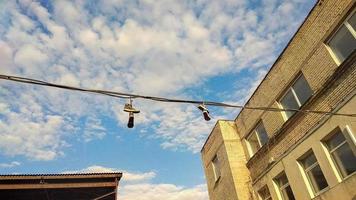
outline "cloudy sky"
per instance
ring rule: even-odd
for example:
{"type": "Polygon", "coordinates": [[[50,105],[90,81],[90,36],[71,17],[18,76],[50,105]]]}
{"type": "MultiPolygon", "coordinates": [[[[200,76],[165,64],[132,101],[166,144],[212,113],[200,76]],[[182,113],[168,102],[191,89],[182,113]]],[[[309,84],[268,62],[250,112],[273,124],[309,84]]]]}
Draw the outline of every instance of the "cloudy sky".
{"type": "MultiPolygon", "coordinates": [[[[23,76],[60,84],[90,88],[157,96],[243,104],[248,98],[297,29],[315,2],[308,0],[144,0],[64,1],[0,0],[0,74],[23,76]]],[[[159,103],[134,99],[134,106],[142,111],[135,118],[135,128],[129,130],[126,126],[128,117],[123,111],[124,100],[102,96],[8,82],[0,79],[0,173],[46,173],[112,171],[124,172],[119,194],[123,200],[170,200],[207,199],[206,185],[199,152],[216,119],[234,119],[239,110],[232,109],[210,108],[213,119],[207,123],[194,105],[159,103]]]]}

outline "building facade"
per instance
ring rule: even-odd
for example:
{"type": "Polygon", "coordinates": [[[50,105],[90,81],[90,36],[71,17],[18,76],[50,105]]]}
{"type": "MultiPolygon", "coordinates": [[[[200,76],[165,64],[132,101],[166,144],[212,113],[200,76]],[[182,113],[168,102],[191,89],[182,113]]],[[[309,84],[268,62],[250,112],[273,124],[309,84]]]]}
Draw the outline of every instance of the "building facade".
{"type": "Polygon", "coordinates": [[[239,199],[249,199],[251,196],[249,185],[250,178],[248,170],[246,166],[247,161],[243,149],[241,139],[237,133],[236,125],[234,121],[229,121],[219,120],[216,124],[211,133],[202,150],[202,159],[207,181],[207,183],[210,199],[224,199],[228,200],[239,199]]]}
{"type": "Polygon", "coordinates": [[[239,199],[274,199],[279,200],[298,199],[356,199],[356,117],[338,115],[336,113],[351,114],[356,113],[356,63],[356,18],[355,9],[356,5],[354,0],[319,0],[310,12],[305,20],[246,104],[250,107],[267,107],[287,109],[299,109],[307,112],[284,112],[243,109],[234,121],[234,130],[224,130],[235,133],[235,141],[219,136],[226,133],[218,134],[213,130],[202,150],[202,158],[208,186],[210,200],[239,199]],[[331,112],[336,114],[308,113],[307,110],[313,110],[331,112]],[[241,170],[234,170],[232,166],[239,166],[241,170]],[[227,149],[220,143],[231,145],[227,149]],[[220,177],[215,178],[218,170],[220,177]],[[239,187],[239,191],[232,189],[239,187]],[[247,184],[238,184],[242,181],[247,184]]]}
{"type": "Polygon", "coordinates": [[[16,174],[0,175],[0,200],[27,200],[31,199],[40,200],[98,200],[117,200],[117,194],[119,182],[122,176],[122,173],[118,173],[90,173],[68,174],[16,174]]]}

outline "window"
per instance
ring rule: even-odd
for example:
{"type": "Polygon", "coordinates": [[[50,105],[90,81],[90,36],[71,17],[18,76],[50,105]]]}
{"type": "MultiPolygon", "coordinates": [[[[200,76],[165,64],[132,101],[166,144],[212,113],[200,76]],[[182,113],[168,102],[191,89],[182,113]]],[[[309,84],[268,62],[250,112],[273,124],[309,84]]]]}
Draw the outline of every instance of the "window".
{"type": "Polygon", "coordinates": [[[216,181],[220,178],[221,174],[220,169],[220,163],[218,158],[217,155],[215,155],[212,161],[212,164],[214,173],[215,181],[216,181]]]}
{"type": "Polygon", "coordinates": [[[338,129],[330,138],[325,141],[325,143],[330,154],[334,162],[343,178],[347,177],[348,176],[356,171],[356,157],[355,146],[353,142],[348,140],[342,132],[342,131],[338,129]]]}
{"type": "Polygon", "coordinates": [[[332,37],[328,43],[328,44],[338,63],[339,64],[341,63],[355,50],[356,46],[356,15],[354,11],[345,21],[332,37]]]}
{"type": "Polygon", "coordinates": [[[247,140],[249,148],[249,153],[251,158],[268,140],[268,136],[263,124],[261,120],[252,132],[248,137],[247,140]]]}
{"type": "Polygon", "coordinates": [[[292,190],[290,186],[287,178],[285,173],[284,172],[276,178],[275,179],[275,183],[277,184],[278,188],[283,200],[295,200],[295,198],[292,190]]]}
{"type": "Polygon", "coordinates": [[[314,193],[318,193],[324,189],[328,187],[328,184],[321,169],[313,152],[311,152],[301,160],[299,161],[302,166],[304,170],[305,174],[309,181],[312,186],[314,193]]]}
{"type": "MultiPolygon", "coordinates": [[[[280,102],[281,106],[285,109],[299,109],[309,98],[312,94],[312,91],[306,80],[303,75],[300,75],[300,76],[295,82],[287,91],[281,99],[280,102]]],[[[285,111],[285,118],[288,119],[296,112],[293,111],[285,111]]]]}
{"type": "Polygon", "coordinates": [[[259,198],[262,200],[272,200],[269,190],[266,184],[265,186],[261,188],[258,192],[259,198]]]}

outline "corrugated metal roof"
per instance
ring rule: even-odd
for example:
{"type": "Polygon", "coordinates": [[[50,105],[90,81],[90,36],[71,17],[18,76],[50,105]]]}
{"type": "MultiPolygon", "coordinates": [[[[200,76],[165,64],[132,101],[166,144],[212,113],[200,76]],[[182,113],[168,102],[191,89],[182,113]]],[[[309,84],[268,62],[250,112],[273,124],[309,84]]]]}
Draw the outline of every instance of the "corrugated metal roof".
{"type": "Polygon", "coordinates": [[[44,174],[0,174],[0,199],[16,199],[20,200],[35,199],[71,199],[82,200],[95,199],[99,198],[104,200],[116,200],[118,184],[123,174],[119,172],[90,172],[88,173],[66,173],[50,174],[52,173],[44,174]]]}
{"type": "Polygon", "coordinates": [[[79,175],[77,176],[86,175],[108,175],[119,174],[117,175],[123,174],[120,172],[92,172],[88,173],[69,173],[47,174],[0,174],[0,176],[74,176],[79,175]]]}

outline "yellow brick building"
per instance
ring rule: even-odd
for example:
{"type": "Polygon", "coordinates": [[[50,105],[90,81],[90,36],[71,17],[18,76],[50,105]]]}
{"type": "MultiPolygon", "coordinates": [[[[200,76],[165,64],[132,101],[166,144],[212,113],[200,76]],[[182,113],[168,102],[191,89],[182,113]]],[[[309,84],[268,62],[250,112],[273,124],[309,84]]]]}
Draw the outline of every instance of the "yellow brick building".
{"type": "MultiPolygon", "coordinates": [[[[218,121],[208,138],[201,151],[210,199],[215,200],[273,199],[277,200],[300,199],[331,199],[356,199],[356,118],[344,116],[297,112],[277,112],[243,109],[234,121],[218,121]]],[[[251,107],[268,107],[290,109],[315,110],[339,113],[356,113],[356,62],[356,17],[355,10],[356,4],[354,0],[320,0],[315,5],[301,26],[273,65],[268,73],[246,104],[251,107]]]]}

